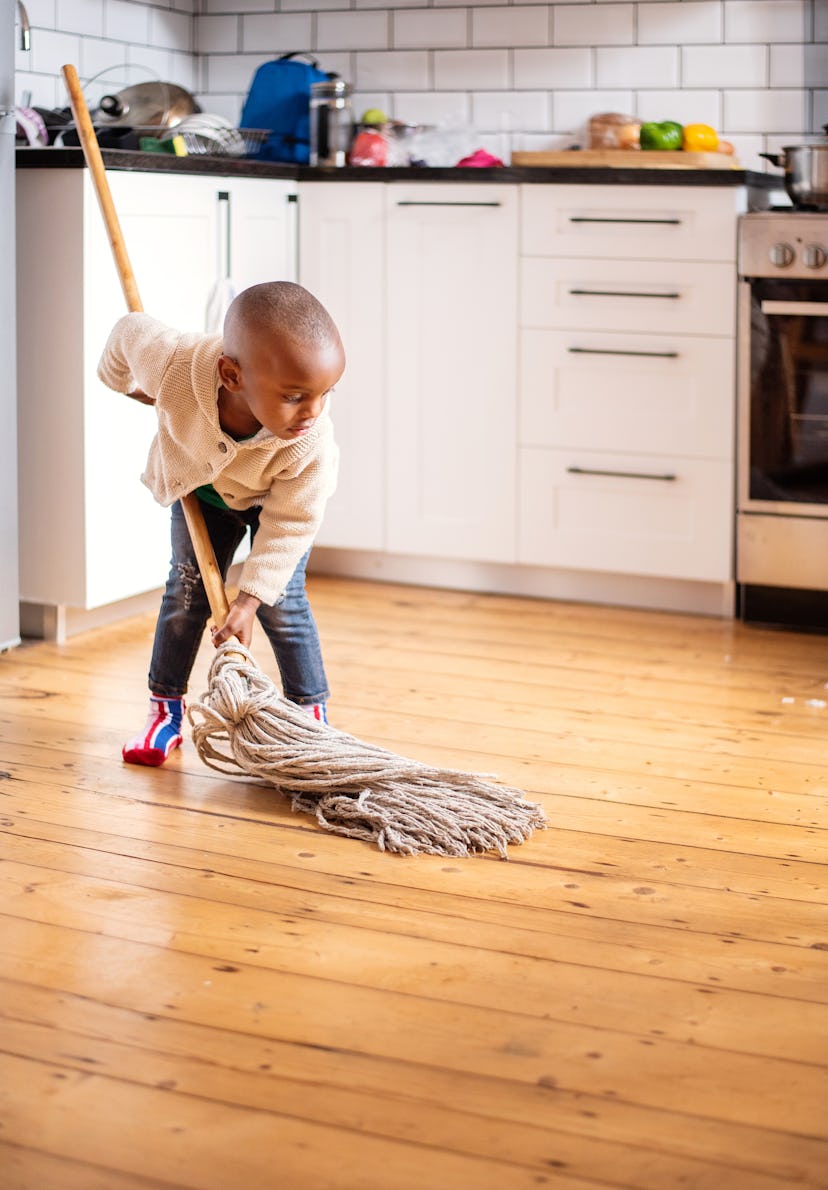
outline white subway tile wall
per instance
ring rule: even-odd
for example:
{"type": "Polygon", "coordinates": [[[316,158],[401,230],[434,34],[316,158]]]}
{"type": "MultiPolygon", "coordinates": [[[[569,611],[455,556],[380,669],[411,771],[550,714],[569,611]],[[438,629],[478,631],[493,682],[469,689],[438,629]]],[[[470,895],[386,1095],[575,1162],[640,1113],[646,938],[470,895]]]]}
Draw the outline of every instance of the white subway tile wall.
{"type": "Polygon", "coordinates": [[[594,86],[593,52],[586,48],[565,48],[561,49],[514,49],[512,56],[515,87],[536,89],[541,88],[550,90],[554,94],[573,89],[588,88],[594,86]],[[549,85],[553,79],[555,85],[549,85]]]}
{"type": "MultiPolygon", "coordinates": [[[[248,14],[241,17],[242,37],[241,50],[245,53],[261,53],[264,46],[271,56],[308,45],[312,36],[312,19],[309,13],[269,13],[265,14],[248,14]]],[[[196,23],[196,44],[198,53],[205,53],[200,46],[201,19],[196,23]]],[[[232,42],[217,51],[225,54],[236,48],[232,42]]],[[[213,21],[223,19],[218,17],[205,18],[213,21]]]]}
{"type": "Polygon", "coordinates": [[[393,46],[398,49],[415,48],[422,49],[466,47],[468,43],[468,12],[463,9],[428,10],[417,9],[394,12],[391,33],[393,46]]]}
{"type": "Polygon", "coordinates": [[[321,50],[346,50],[350,51],[371,50],[387,50],[390,46],[390,23],[389,14],[383,10],[371,11],[349,11],[333,13],[319,13],[316,17],[316,31],[314,48],[321,50]]]}
{"type": "Polygon", "coordinates": [[[132,82],[144,76],[165,79],[194,90],[203,108],[236,122],[253,73],[263,61],[291,49],[313,52],[324,69],[336,71],[354,85],[354,112],[378,106],[397,119],[470,128],[477,143],[506,160],[514,149],[560,148],[578,142],[590,113],[617,109],[641,118],[710,123],[735,144],[741,162],[753,169],[769,168],[759,154],[820,131],[828,119],[828,0],[567,0],[561,3],[532,0],[174,0],[26,0],[32,30],[31,51],[16,50],[17,102],[52,108],[67,105],[59,67],[67,61],[76,64],[83,80],[129,68],[132,82]]]}
{"type": "Polygon", "coordinates": [[[547,46],[551,40],[551,8],[545,5],[541,7],[528,7],[521,4],[512,7],[472,8],[472,45],[476,47],[490,47],[547,46]]]}
{"type": "Polygon", "coordinates": [[[769,47],[762,45],[684,47],[681,52],[681,69],[684,86],[688,88],[703,87],[752,87],[763,86],[769,78],[769,47]]]}
{"type": "Polygon", "coordinates": [[[581,6],[566,4],[553,6],[553,43],[557,45],[601,46],[608,45],[618,45],[631,46],[635,44],[634,33],[635,6],[631,4],[618,3],[610,6],[598,5],[581,6]]]}
{"type": "Polygon", "coordinates": [[[722,40],[722,6],[718,0],[682,0],[682,2],[663,2],[640,5],[637,16],[637,39],[639,44],[679,45],[697,45],[714,44],[722,40]]]}
{"type": "Polygon", "coordinates": [[[473,50],[433,51],[434,77],[435,85],[445,90],[456,90],[472,91],[488,89],[507,89],[509,77],[509,51],[505,49],[471,49],[473,50]]]}
{"type": "Polygon", "coordinates": [[[631,112],[635,103],[633,91],[560,90],[553,93],[553,115],[552,128],[563,128],[576,131],[578,137],[580,129],[585,128],[590,116],[598,112],[614,111],[624,113],[631,112]]]}

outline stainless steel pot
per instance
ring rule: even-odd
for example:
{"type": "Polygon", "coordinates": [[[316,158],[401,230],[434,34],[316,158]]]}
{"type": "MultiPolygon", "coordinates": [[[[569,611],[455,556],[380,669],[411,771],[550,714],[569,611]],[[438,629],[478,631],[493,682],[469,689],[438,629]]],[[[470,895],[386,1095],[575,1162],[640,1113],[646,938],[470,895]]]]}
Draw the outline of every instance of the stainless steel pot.
{"type": "MultiPolygon", "coordinates": [[[[763,153],[759,155],[785,171],[785,188],[794,206],[819,207],[828,207],[828,140],[822,142],[784,147],[780,153],[763,153]]],[[[828,124],[824,128],[828,133],[828,124]]]]}

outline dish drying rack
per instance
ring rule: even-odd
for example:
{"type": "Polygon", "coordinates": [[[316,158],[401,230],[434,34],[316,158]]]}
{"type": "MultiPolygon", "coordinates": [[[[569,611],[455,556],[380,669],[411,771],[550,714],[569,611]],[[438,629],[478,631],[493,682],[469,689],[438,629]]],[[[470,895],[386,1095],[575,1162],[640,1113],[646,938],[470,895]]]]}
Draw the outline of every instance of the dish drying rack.
{"type": "Polygon", "coordinates": [[[188,155],[223,156],[253,156],[270,134],[270,130],[237,128],[227,129],[220,128],[206,135],[202,132],[185,129],[178,131],[174,129],[170,130],[173,136],[177,135],[182,136],[188,155]]]}
{"type": "Polygon", "coordinates": [[[151,151],[174,152],[181,156],[188,155],[226,157],[243,157],[256,155],[259,147],[270,135],[270,130],[237,128],[212,116],[206,117],[196,115],[187,118],[178,125],[161,128],[135,128],[141,147],[151,151]]]}

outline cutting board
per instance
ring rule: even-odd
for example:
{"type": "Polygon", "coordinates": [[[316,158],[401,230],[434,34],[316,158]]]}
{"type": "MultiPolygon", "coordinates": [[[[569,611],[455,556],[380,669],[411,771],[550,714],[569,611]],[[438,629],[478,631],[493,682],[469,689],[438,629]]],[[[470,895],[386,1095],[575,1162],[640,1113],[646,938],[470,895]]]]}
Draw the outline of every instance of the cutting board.
{"type": "Polygon", "coordinates": [[[560,167],[668,168],[677,169],[741,169],[741,165],[733,156],[715,152],[696,152],[690,151],[597,149],[592,150],[536,151],[516,151],[511,154],[511,164],[515,166],[560,167]]]}

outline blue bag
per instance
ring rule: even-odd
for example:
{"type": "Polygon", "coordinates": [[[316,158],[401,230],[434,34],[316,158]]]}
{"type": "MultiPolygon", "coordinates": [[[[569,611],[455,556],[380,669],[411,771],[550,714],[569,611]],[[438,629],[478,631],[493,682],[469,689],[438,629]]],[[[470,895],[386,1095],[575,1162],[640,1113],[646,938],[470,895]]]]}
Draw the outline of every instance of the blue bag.
{"type": "Polygon", "coordinates": [[[259,159],[304,164],[309,162],[310,120],[309,109],[312,83],[329,80],[330,75],[319,69],[316,60],[307,54],[307,62],[293,60],[300,51],[294,51],[262,65],[254,75],[241,113],[240,128],[270,130],[270,134],[253,155],[259,159]]]}

